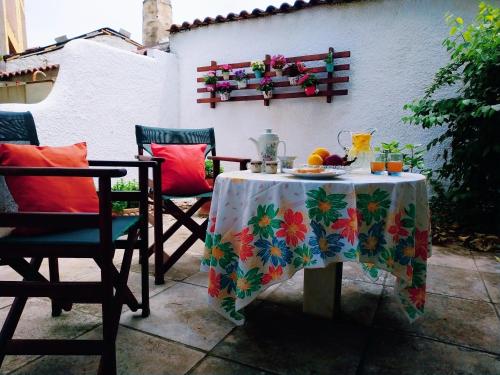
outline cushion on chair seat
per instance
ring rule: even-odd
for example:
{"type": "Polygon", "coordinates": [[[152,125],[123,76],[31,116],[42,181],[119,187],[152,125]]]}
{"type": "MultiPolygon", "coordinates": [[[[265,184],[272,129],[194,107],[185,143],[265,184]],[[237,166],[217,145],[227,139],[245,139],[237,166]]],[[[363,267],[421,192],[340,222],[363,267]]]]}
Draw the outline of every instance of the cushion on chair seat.
{"type": "MultiPolygon", "coordinates": [[[[85,229],[81,229],[54,233],[29,236],[25,236],[11,235],[0,239],[0,246],[12,244],[19,245],[98,245],[100,241],[99,232],[99,228],[89,228],[85,229]]],[[[129,230],[133,226],[139,222],[139,217],[132,216],[114,218],[112,222],[112,240],[115,241],[129,230]]]]}

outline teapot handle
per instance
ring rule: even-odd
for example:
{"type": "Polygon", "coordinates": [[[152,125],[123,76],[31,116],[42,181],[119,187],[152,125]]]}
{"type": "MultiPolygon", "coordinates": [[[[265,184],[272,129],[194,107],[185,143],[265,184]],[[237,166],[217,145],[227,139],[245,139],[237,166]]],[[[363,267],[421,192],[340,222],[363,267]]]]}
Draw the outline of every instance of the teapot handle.
{"type": "Polygon", "coordinates": [[[348,151],[349,149],[348,147],[344,146],[340,140],[341,134],[346,133],[350,133],[350,131],[346,130],[341,130],[338,134],[337,138],[338,144],[345,150],[343,151],[348,151]]]}
{"type": "Polygon", "coordinates": [[[370,135],[373,135],[377,130],[378,129],[374,127],[372,128],[368,128],[367,131],[370,135]]]}

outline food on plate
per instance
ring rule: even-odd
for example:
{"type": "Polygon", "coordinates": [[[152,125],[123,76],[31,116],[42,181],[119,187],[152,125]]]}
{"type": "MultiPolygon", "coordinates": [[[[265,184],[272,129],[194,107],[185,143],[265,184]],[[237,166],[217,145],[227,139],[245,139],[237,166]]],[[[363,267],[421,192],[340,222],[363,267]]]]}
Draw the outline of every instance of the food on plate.
{"type": "Polygon", "coordinates": [[[296,170],[296,173],[304,174],[317,173],[321,173],[325,170],[322,168],[301,168],[296,170]]]}

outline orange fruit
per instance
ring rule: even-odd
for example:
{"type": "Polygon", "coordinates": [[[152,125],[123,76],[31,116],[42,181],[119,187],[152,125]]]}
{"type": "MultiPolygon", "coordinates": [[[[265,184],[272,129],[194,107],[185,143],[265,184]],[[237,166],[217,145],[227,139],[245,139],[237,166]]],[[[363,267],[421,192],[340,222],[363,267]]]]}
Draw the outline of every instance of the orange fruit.
{"type": "Polygon", "coordinates": [[[312,153],[312,154],[316,154],[320,156],[324,161],[330,154],[330,153],[326,148],[318,147],[320,148],[316,148],[312,153]]]}
{"type": "Polygon", "coordinates": [[[323,164],[323,160],[321,156],[317,154],[312,154],[308,156],[307,162],[308,164],[318,166],[323,164]]]}

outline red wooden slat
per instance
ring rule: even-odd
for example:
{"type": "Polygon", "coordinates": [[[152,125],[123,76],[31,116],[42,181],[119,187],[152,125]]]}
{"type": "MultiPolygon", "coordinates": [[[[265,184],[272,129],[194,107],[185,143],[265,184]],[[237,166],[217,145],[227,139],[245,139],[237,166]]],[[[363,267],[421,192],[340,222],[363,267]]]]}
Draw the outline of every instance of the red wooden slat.
{"type": "MultiPolygon", "coordinates": [[[[349,76],[344,76],[342,77],[334,77],[331,79],[326,78],[322,78],[318,80],[320,84],[335,83],[344,83],[349,82],[349,76]]],[[[300,87],[298,86],[291,86],[288,80],[284,81],[273,82],[275,87],[300,87]]],[[[245,89],[238,89],[237,85],[231,85],[234,90],[241,90],[256,89],[259,83],[249,83],[245,89]]],[[[197,91],[199,93],[204,93],[209,92],[206,87],[198,88],[197,91]]]]}
{"type": "MultiPolygon", "coordinates": [[[[301,56],[287,57],[287,61],[291,62],[300,61],[314,61],[326,59],[327,53],[321,53],[323,54],[303,55],[301,56]]],[[[211,66],[205,66],[197,67],[197,72],[205,72],[216,69],[220,70],[223,64],[220,64],[215,67],[211,66]]],[[[236,69],[250,67],[251,62],[243,62],[239,63],[229,63],[233,69],[236,69]]],[[[334,53],[334,58],[346,58],[350,57],[350,51],[341,51],[334,53]]],[[[269,65],[269,60],[267,59],[263,61],[269,65]]]]}
{"type": "MultiPolygon", "coordinates": [[[[303,91],[302,92],[290,93],[285,93],[273,94],[271,101],[275,99],[282,99],[297,98],[308,97],[303,91]]],[[[339,96],[348,95],[348,89],[344,89],[342,90],[335,90],[328,92],[325,90],[320,91],[317,95],[309,97],[311,98],[328,96],[326,95],[339,96]]],[[[245,101],[264,100],[262,95],[250,95],[248,96],[235,96],[230,98],[230,101],[245,101]]],[[[221,102],[220,98],[203,98],[197,99],[197,103],[202,103],[221,102]]]]}

